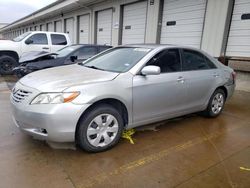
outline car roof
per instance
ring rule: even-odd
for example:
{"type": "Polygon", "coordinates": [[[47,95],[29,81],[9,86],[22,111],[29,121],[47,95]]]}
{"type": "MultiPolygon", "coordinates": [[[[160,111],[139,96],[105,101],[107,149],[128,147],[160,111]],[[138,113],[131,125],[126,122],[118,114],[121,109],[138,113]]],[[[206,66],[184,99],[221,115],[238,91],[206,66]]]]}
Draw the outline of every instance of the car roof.
{"type": "Polygon", "coordinates": [[[148,48],[155,49],[161,47],[159,48],[166,47],[180,47],[176,45],[166,44],[126,44],[128,45],[123,45],[121,46],[128,47],[133,47],[144,48],[148,48]]]}
{"type": "Polygon", "coordinates": [[[47,34],[45,33],[50,34],[60,34],[67,35],[67,33],[58,32],[44,31],[29,31],[26,33],[43,33],[47,34]]]}
{"type": "Polygon", "coordinates": [[[111,48],[113,46],[109,45],[105,45],[91,44],[73,44],[72,46],[76,45],[87,46],[100,47],[107,47],[111,48]]]}
{"type": "Polygon", "coordinates": [[[190,46],[179,45],[169,44],[129,44],[127,45],[123,45],[120,47],[131,47],[144,48],[157,49],[172,48],[187,49],[199,51],[201,50],[190,46]]]}

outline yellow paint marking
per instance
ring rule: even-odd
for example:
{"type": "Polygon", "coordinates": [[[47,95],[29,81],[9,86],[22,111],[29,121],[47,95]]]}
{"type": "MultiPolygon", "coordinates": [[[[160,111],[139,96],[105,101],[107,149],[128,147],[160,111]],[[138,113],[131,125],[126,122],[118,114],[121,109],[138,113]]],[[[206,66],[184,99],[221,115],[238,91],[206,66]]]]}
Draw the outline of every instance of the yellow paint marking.
{"type": "Polygon", "coordinates": [[[133,129],[129,129],[131,130],[125,130],[122,134],[122,138],[124,138],[129,140],[131,144],[134,144],[134,142],[132,138],[132,136],[135,132],[135,130],[133,129]]]}
{"type": "Polygon", "coordinates": [[[239,166],[240,169],[246,171],[250,171],[250,168],[240,167],[239,166]]]}

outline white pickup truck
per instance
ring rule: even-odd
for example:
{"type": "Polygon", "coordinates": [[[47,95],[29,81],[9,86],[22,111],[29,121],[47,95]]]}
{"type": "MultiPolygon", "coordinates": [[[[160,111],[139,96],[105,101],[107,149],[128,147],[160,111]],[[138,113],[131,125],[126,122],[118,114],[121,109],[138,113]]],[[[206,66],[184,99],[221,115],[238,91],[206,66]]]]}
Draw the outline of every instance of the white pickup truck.
{"type": "Polygon", "coordinates": [[[68,34],[62,33],[51,32],[39,31],[36,31],[32,32],[27,32],[17,37],[12,40],[0,40],[0,74],[4,75],[9,74],[11,74],[14,67],[18,66],[18,62],[20,57],[24,54],[28,52],[35,51],[40,51],[55,52],[60,49],[71,44],[68,34]]]}

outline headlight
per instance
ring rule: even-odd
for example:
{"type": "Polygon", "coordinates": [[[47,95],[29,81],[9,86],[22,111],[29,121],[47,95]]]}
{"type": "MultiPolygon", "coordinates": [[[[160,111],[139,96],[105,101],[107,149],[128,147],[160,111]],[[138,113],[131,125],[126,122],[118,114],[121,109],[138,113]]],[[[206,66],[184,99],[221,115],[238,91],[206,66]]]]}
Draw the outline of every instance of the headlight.
{"type": "Polygon", "coordinates": [[[34,98],[31,104],[58,104],[70,102],[74,100],[80,93],[78,92],[67,92],[65,93],[43,93],[34,98]]]}

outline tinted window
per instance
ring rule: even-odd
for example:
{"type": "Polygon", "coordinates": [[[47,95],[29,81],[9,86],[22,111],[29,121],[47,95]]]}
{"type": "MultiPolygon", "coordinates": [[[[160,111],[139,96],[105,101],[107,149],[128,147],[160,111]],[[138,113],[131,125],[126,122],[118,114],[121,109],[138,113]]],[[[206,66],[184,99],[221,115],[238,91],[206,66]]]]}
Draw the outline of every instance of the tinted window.
{"type": "Polygon", "coordinates": [[[48,40],[46,34],[35,34],[30,37],[28,38],[31,39],[32,43],[30,44],[48,44],[48,40]]]}
{"type": "Polygon", "coordinates": [[[63,35],[55,34],[51,34],[52,45],[67,45],[67,41],[65,36],[63,35]]]}
{"type": "Polygon", "coordinates": [[[106,50],[110,48],[111,47],[105,46],[100,46],[99,48],[99,52],[105,51],[106,50]]]}
{"type": "Polygon", "coordinates": [[[174,72],[182,71],[181,70],[181,64],[179,50],[177,49],[172,49],[168,50],[165,50],[161,52],[151,59],[147,64],[148,65],[152,65],[159,66],[161,69],[161,73],[174,72]]]}
{"type": "Polygon", "coordinates": [[[183,56],[184,60],[183,65],[183,70],[185,71],[200,70],[204,70],[208,69],[215,68],[214,64],[209,60],[202,54],[198,52],[190,50],[183,50],[183,56]]]}
{"type": "Polygon", "coordinates": [[[74,55],[78,57],[78,59],[86,60],[87,59],[95,55],[96,53],[97,55],[97,48],[95,47],[82,47],[84,48],[80,48],[74,55]]]}
{"type": "Polygon", "coordinates": [[[57,51],[57,57],[59,58],[68,56],[71,52],[72,53],[78,49],[80,47],[78,45],[74,45],[72,46],[68,46],[61,49],[57,51]]]}

